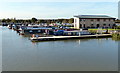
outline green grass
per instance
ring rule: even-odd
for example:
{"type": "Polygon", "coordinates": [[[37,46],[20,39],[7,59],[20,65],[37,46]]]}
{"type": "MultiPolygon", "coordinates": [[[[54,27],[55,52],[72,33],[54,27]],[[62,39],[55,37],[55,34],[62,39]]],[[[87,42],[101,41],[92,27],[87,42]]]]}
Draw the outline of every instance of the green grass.
{"type": "MultiPolygon", "coordinates": [[[[98,33],[99,30],[105,31],[104,30],[106,31],[107,29],[88,29],[88,31],[95,34],[98,33]]],[[[108,29],[108,32],[109,31],[120,30],[120,29],[108,29]]],[[[106,32],[101,32],[104,33],[106,32]]]]}
{"type": "MultiPolygon", "coordinates": [[[[101,29],[87,29],[90,31],[91,30],[96,31],[101,29]]],[[[109,30],[120,30],[120,29],[108,29],[109,30]]],[[[102,29],[102,30],[106,30],[106,29],[102,29]]]]}

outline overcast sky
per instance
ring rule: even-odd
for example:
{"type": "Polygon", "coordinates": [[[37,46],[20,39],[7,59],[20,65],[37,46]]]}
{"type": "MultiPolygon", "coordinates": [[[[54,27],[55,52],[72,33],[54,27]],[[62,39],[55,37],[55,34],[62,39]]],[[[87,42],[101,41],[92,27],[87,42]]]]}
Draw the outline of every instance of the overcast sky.
{"type": "MultiPolygon", "coordinates": [[[[3,0],[3,2],[0,2],[0,19],[5,18],[14,18],[14,17],[18,19],[32,19],[30,18],[35,17],[39,19],[60,18],[70,18],[74,16],[75,15],[85,15],[85,14],[89,15],[93,14],[92,15],[96,14],[95,15],[99,14],[102,15],[107,15],[118,18],[118,2],[114,0],[110,2],[96,2],[98,1],[94,2],[81,2],[83,1],[79,2],[52,2],[54,1],[48,2],[40,2],[40,0],[38,1],[39,0],[29,1],[30,2],[23,0],[25,1],[21,0],[22,1],[16,0],[18,1],[13,0],[9,1],[3,0]]],[[[46,1],[48,0],[44,0],[46,1]]],[[[72,1],[74,0],[70,0],[72,1]]]]}

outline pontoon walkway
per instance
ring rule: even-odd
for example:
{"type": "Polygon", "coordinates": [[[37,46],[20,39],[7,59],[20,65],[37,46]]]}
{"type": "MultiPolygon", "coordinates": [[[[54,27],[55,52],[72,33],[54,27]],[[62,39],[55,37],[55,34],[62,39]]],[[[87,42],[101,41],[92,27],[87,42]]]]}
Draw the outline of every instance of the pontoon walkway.
{"type": "Polygon", "coordinates": [[[73,39],[77,39],[90,38],[98,38],[111,37],[113,35],[111,34],[98,34],[94,35],[88,35],[74,36],[57,36],[43,37],[31,37],[30,40],[33,41],[42,41],[55,40],[60,40],[73,39]]]}

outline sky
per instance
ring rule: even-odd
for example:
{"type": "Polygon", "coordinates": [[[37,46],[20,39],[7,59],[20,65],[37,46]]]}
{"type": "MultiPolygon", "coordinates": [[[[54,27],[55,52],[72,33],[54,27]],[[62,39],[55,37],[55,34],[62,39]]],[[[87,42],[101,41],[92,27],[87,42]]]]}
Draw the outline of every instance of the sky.
{"type": "Polygon", "coordinates": [[[94,2],[84,2],[80,1],[82,2],[76,1],[72,2],[68,1],[70,2],[63,2],[65,1],[59,2],[60,1],[56,2],[52,1],[51,2],[47,2],[43,1],[44,2],[36,1],[27,1],[23,0],[25,1],[20,0],[22,1],[17,0],[19,1],[11,0],[13,1],[8,0],[10,1],[3,0],[3,2],[0,2],[0,19],[7,18],[25,19],[31,19],[33,17],[40,19],[48,19],[65,18],[71,18],[75,15],[107,15],[118,18],[118,2],[113,1],[109,2],[96,2],[98,1],[94,2]]]}

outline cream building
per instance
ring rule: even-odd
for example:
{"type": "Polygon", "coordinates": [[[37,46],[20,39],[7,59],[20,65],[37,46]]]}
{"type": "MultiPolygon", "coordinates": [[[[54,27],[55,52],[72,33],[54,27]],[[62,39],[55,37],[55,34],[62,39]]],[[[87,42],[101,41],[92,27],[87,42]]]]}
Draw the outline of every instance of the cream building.
{"type": "Polygon", "coordinates": [[[78,29],[83,28],[101,28],[99,27],[107,28],[111,28],[115,26],[115,19],[117,19],[109,16],[103,15],[77,15],[79,16],[74,16],[74,28],[78,29]]]}

